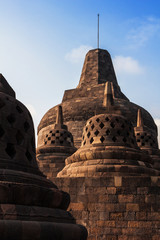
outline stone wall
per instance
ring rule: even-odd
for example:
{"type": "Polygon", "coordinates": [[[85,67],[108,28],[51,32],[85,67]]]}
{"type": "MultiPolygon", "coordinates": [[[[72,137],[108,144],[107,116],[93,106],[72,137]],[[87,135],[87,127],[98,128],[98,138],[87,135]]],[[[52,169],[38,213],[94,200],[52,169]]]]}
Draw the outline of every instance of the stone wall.
{"type": "Polygon", "coordinates": [[[110,240],[160,240],[160,177],[134,177],[124,176],[126,177],[117,176],[115,177],[81,178],[53,178],[52,181],[56,183],[59,188],[69,193],[71,198],[71,203],[68,210],[70,211],[77,221],[77,223],[84,225],[87,229],[89,234],[88,240],[99,240],[103,239],[110,240]]]}

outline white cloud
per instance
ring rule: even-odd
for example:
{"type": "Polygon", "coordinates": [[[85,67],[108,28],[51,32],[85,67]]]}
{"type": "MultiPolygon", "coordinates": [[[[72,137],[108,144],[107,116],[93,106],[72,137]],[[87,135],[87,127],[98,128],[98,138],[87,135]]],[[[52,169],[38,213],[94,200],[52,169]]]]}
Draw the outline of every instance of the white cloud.
{"type": "Polygon", "coordinates": [[[29,110],[33,118],[35,118],[37,115],[37,113],[33,105],[29,104],[26,104],[27,109],[29,110]]]}
{"type": "Polygon", "coordinates": [[[158,34],[159,36],[160,26],[160,19],[158,18],[156,18],[150,17],[142,21],[137,21],[137,20],[132,24],[136,24],[136,27],[131,29],[131,30],[128,35],[127,38],[130,42],[129,45],[129,47],[134,48],[140,47],[144,45],[154,36],[158,34]]]}
{"type": "Polygon", "coordinates": [[[144,69],[139,63],[139,62],[131,57],[127,56],[129,57],[119,56],[115,56],[113,60],[113,62],[116,72],[120,74],[132,74],[137,75],[142,74],[144,73],[144,69]]]}
{"type": "Polygon", "coordinates": [[[160,119],[157,118],[155,119],[154,120],[158,128],[158,142],[160,147],[160,119]]]}
{"type": "Polygon", "coordinates": [[[85,55],[89,50],[94,49],[90,46],[86,45],[82,45],[77,48],[74,48],[69,52],[65,55],[65,58],[66,60],[71,62],[72,63],[78,63],[84,60],[85,56],[85,55]]]}

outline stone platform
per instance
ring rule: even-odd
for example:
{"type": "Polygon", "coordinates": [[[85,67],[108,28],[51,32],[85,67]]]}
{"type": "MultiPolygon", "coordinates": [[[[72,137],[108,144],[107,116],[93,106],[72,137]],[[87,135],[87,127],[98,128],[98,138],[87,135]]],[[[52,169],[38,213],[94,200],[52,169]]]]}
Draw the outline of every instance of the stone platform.
{"type": "Polygon", "coordinates": [[[55,178],[51,179],[58,187],[70,194],[71,202],[68,209],[75,218],[77,223],[86,226],[89,235],[88,240],[132,240],[160,240],[160,177],[151,176],[147,177],[135,176],[115,176],[113,177],[104,177],[74,178],[55,178]]]}

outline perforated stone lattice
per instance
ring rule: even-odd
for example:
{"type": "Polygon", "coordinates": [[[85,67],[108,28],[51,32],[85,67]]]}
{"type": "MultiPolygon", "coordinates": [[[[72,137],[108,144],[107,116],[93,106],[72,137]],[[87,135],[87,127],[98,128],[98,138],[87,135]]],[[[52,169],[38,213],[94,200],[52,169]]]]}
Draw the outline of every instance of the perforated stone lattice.
{"type": "Polygon", "coordinates": [[[35,162],[35,148],[34,135],[34,131],[28,110],[21,103],[15,99],[2,93],[0,95],[0,108],[1,112],[0,125],[0,143],[1,151],[7,155],[3,157],[18,161],[24,159],[30,164],[31,164],[33,159],[35,162]]]}
{"type": "Polygon", "coordinates": [[[52,144],[58,145],[71,146],[75,145],[73,143],[73,137],[71,133],[63,129],[58,129],[60,130],[52,129],[54,130],[50,130],[48,134],[46,134],[46,136],[44,140],[44,144],[47,145],[54,145],[52,144]]]}
{"type": "Polygon", "coordinates": [[[135,136],[136,134],[136,138],[137,144],[140,148],[154,148],[158,149],[158,141],[157,143],[156,138],[149,133],[145,132],[136,132],[135,136]]]}
{"type": "Polygon", "coordinates": [[[137,145],[134,133],[133,127],[131,123],[121,116],[117,115],[110,115],[106,114],[108,115],[101,115],[95,116],[91,118],[87,121],[86,125],[84,128],[82,138],[82,146],[85,146],[93,144],[115,145],[122,146],[127,146],[137,148],[137,145]]]}

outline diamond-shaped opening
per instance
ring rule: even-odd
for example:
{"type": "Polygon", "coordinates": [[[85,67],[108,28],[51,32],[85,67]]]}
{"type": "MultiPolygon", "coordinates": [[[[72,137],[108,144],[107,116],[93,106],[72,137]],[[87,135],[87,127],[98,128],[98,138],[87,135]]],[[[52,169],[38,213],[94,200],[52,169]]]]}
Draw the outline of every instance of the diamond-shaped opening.
{"type": "Polygon", "coordinates": [[[92,120],[90,120],[89,123],[90,125],[92,122],[92,120]]]}
{"type": "Polygon", "coordinates": [[[7,143],[7,146],[5,150],[8,155],[12,158],[14,158],[15,154],[16,156],[16,151],[14,145],[11,143],[7,143]]]}
{"type": "Polygon", "coordinates": [[[100,120],[101,119],[97,118],[96,121],[99,122],[100,120]]]}
{"type": "Polygon", "coordinates": [[[32,156],[28,150],[27,150],[25,154],[29,162],[33,161],[32,160],[32,156]]]}
{"type": "Polygon", "coordinates": [[[109,135],[110,133],[109,129],[107,130],[106,131],[106,135],[109,135]]]}
{"type": "Polygon", "coordinates": [[[45,146],[47,143],[47,141],[45,141],[45,146]]]}
{"type": "Polygon", "coordinates": [[[97,130],[93,133],[97,136],[99,133],[99,131],[97,130]]]}
{"type": "Polygon", "coordinates": [[[0,137],[2,137],[3,136],[5,132],[1,125],[0,126],[0,137]]]}
{"type": "Polygon", "coordinates": [[[59,133],[59,130],[57,130],[56,133],[59,133]]]}
{"type": "Polygon", "coordinates": [[[124,130],[125,126],[123,123],[121,126],[124,130]]]}
{"type": "Polygon", "coordinates": [[[1,99],[0,100],[0,107],[1,109],[4,105],[5,107],[5,102],[1,99]]]}
{"type": "Polygon", "coordinates": [[[91,127],[93,131],[94,128],[94,124],[93,123],[91,127]]]}
{"type": "Polygon", "coordinates": [[[101,143],[102,142],[103,143],[105,139],[103,136],[100,138],[101,143]]]}
{"type": "Polygon", "coordinates": [[[92,144],[94,140],[93,137],[90,139],[90,143],[92,144]]]}
{"type": "Polygon", "coordinates": [[[102,121],[99,125],[101,129],[104,127],[104,123],[103,125],[102,121]]]}
{"type": "Polygon", "coordinates": [[[20,114],[24,112],[23,111],[20,106],[17,105],[16,108],[17,110],[20,114]]]}
{"type": "Polygon", "coordinates": [[[115,136],[111,139],[115,142],[116,142],[117,138],[115,136]]]}
{"type": "Polygon", "coordinates": [[[144,139],[144,136],[142,134],[141,139],[144,139]]]}
{"type": "Polygon", "coordinates": [[[115,125],[112,121],[110,125],[113,129],[115,126],[115,125]]]}
{"type": "Polygon", "coordinates": [[[86,143],[86,141],[84,141],[83,145],[87,144],[86,143]]]}
{"type": "Polygon", "coordinates": [[[60,144],[63,144],[63,141],[61,139],[60,144]]]}
{"type": "Polygon", "coordinates": [[[48,137],[48,140],[51,140],[51,137],[48,137]]]}
{"type": "Polygon", "coordinates": [[[124,136],[123,141],[125,144],[127,141],[127,140],[124,136]]]}
{"type": "Polygon", "coordinates": [[[54,144],[56,142],[53,140],[52,139],[51,144],[54,144]]]}
{"type": "Polygon", "coordinates": [[[84,139],[84,134],[82,137],[83,141],[84,139]]]}
{"type": "Polygon", "coordinates": [[[85,131],[86,130],[87,133],[88,127],[86,127],[85,131]]]}
{"type": "Polygon", "coordinates": [[[121,134],[120,130],[118,130],[117,133],[119,136],[121,134]]]}
{"type": "Polygon", "coordinates": [[[24,140],[24,138],[21,132],[18,130],[16,134],[16,140],[18,145],[19,145],[23,144],[24,140]]]}
{"type": "Polygon", "coordinates": [[[105,119],[108,123],[109,119],[107,116],[105,119]]]}
{"type": "Polygon", "coordinates": [[[137,136],[141,135],[139,134],[141,133],[137,133],[137,136]]]}
{"type": "Polygon", "coordinates": [[[138,139],[137,142],[140,142],[140,139],[138,139]]]}
{"type": "Polygon", "coordinates": [[[30,126],[28,122],[26,121],[24,123],[24,127],[26,133],[29,129],[30,127],[30,126]]]}
{"type": "Polygon", "coordinates": [[[60,136],[63,136],[63,133],[60,133],[60,136]]]}
{"type": "Polygon", "coordinates": [[[52,136],[55,136],[55,133],[52,133],[52,136]]]}
{"type": "Polygon", "coordinates": [[[59,139],[58,135],[56,138],[57,139],[59,139]]]}
{"type": "Polygon", "coordinates": [[[52,130],[49,132],[52,133],[52,130]]]}
{"type": "Polygon", "coordinates": [[[87,137],[89,138],[91,134],[89,133],[91,132],[88,132],[87,137]]]}
{"type": "Polygon", "coordinates": [[[7,116],[7,119],[10,124],[13,124],[16,120],[15,115],[11,113],[11,114],[7,116]]]}

